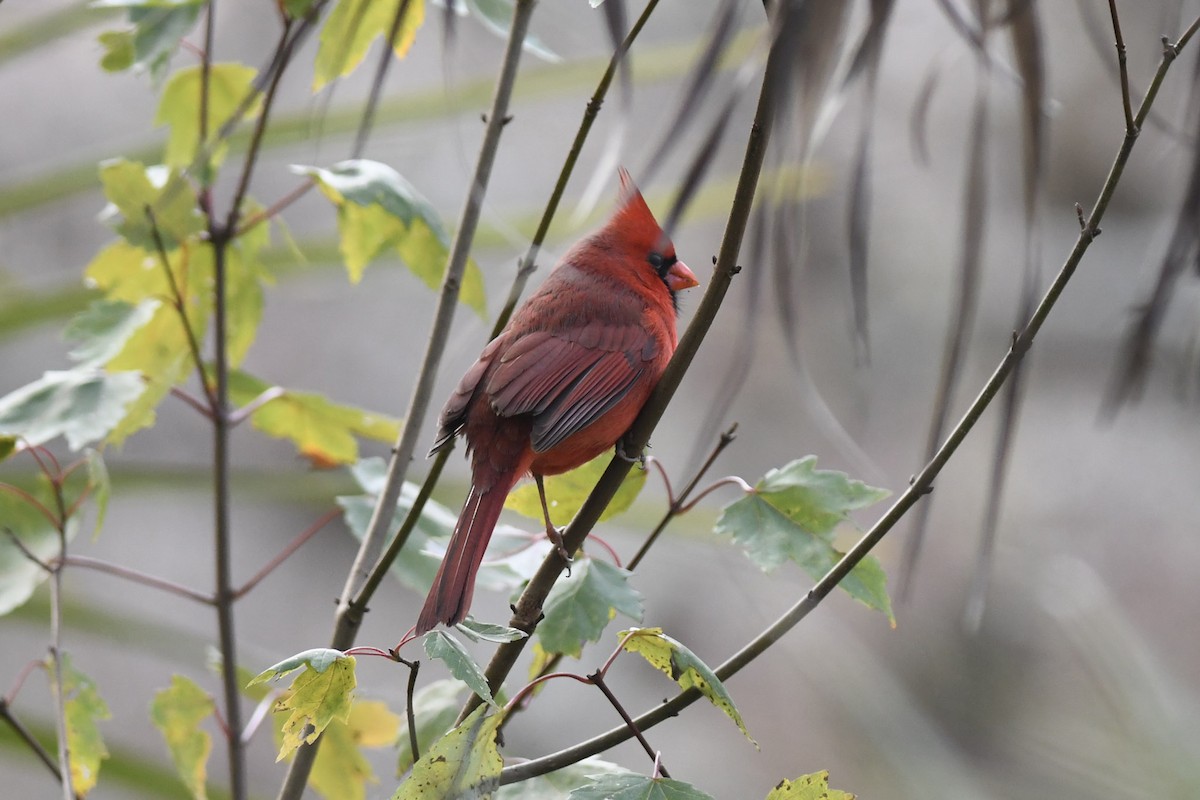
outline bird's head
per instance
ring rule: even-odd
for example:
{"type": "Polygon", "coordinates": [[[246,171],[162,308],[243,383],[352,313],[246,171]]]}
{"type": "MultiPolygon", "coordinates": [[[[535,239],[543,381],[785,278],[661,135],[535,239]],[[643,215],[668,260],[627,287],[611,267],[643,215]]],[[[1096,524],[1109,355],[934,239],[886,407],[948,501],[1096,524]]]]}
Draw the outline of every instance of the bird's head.
{"type": "Polygon", "coordinates": [[[627,170],[621,167],[620,171],[621,199],[618,207],[606,226],[621,245],[626,254],[636,262],[647,264],[667,288],[674,302],[676,292],[699,285],[693,272],[677,257],[673,243],[660,227],[627,170]]]}

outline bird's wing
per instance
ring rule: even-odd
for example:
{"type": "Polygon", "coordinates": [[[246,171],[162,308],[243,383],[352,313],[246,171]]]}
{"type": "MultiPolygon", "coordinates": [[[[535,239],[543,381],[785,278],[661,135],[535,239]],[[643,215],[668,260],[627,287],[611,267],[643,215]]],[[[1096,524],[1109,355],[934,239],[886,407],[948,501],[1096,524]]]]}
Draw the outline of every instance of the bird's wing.
{"type": "Polygon", "coordinates": [[[653,339],[643,327],[629,324],[602,324],[593,322],[580,327],[554,331],[533,331],[513,341],[503,354],[486,388],[493,410],[500,416],[531,414],[534,418],[532,445],[535,452],[545,452],[566,438],[591,424],[625,397],[658,351],[653,339]]]}
{"type": "Polygon", "coordinates": [[[479,388],[479,384],[492,360],[507,338],[507,334],[502,334],[490,342],[484,349],[479,358],[463,376],[443,408],[439,416],[439,428],[434,444],[428,454],[432,455],[445,448],[466,423],[468,405],[479,388]]]}

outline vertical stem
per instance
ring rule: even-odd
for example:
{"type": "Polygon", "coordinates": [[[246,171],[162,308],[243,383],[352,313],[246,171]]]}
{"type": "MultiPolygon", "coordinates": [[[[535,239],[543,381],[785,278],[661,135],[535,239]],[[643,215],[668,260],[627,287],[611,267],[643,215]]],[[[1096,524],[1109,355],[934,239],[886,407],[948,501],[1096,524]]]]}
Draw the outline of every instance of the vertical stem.
{"type": "MultiPolygon", "coordinates": [[[[62,566],[61,560],[52,573],[50,583],[51,617],[51,631],[52,679],[57,690],[54,692],[57,741],[58,768],[64,800],[75,800],[66,725],[65,698],[61,660],[61,616],[62,566]]],[[[61,536],[62,540],[65,546],[65,536],[61,536]]]]}
{"type": "Polygon", "coordinates": [[[218,621],[225,720],[228,728],[227,747],[230,777],[230,791],[234,800],[244,800],[246,793],[244,750],[241,739],[242,726],[239,689],[236,673],[237,665],[233,607],[235,595],[231,574],[229,415],[227,317],[227,240],[224,235],[214,238],[214,376],[216,404],[213,410],[214,523],[215,533],[215,596],[218,621]]]}

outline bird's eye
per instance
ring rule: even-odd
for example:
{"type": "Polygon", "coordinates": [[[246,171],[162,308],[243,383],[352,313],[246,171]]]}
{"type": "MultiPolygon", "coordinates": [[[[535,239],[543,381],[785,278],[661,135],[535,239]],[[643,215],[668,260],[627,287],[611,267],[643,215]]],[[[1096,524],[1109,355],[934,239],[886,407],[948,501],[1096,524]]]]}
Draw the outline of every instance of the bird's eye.
{"type": "Polygon", "coordinates": [[[677,262],[677,257],[673,255],[666,256],[657,252],[651,252],[647,259],[651,266],[653,267],[660,277],[664,277],[669,269],[677,262]]]}

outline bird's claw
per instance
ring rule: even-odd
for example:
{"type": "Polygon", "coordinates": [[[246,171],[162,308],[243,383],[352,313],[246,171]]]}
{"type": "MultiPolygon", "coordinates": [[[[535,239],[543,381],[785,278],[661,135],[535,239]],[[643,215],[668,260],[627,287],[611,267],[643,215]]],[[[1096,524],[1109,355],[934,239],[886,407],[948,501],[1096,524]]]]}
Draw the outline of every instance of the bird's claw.
{"type": "Polygon", "coordinates": [[[632,456],[627,453],[625,447],[626,443],[624,439],[620,439],[616,442],[615,449],[616,456],[622,460],[632,464],[637,464],[645,469],[646,461],[646,454],[642,452],[632,456]]]}
{"type": "Polygon", "coordinates": [[[565,545],[562,535],[562,530],[550,525],[546,532],[557,553],[567,564],[567,575],[570,576],[570,566],[574,560],[565,545]]]}

